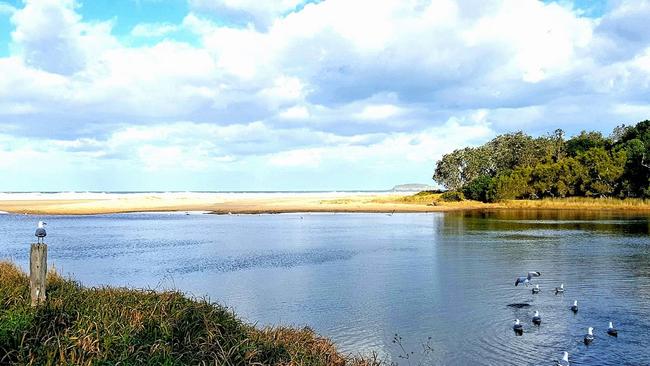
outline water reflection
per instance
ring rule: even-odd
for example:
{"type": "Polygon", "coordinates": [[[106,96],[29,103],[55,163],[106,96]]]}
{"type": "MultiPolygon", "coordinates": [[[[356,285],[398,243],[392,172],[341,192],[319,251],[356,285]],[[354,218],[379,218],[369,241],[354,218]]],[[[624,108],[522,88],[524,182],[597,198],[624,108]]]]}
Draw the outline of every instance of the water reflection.
{"type": "MultiPolygon", "coordinates": [[[[568,350],[573,364],[630,365],[650,364],[650,353],[645,346],[650,310],[650,247],[648,217],[608,212],[499,210],[428,214],[406,214],[384,215],[362,214],[261,215],[239,216],[139,214],[68,217],[47,217],[51,264],[89,285],[105,284],[163,288],[174,287],[227,304],[243,317],[261,325],[271,324],[310,325],[322,334],[332,337],[345,352],[380,351],[399,362],[400,349],[392,342],[396,333],[400,334],[404,348],[419,354],[424,342],[433,349],[426,364],[457,365],[502,365],[547,364],[568,350]],[[540,285],[541,293],[533,295],[529,288],[513,287],[515,277],[533,269],[543,273],[533,281],[540,285]],[[587,326],[594,326],[596,338],[588,349],[581,341],[587,326]],[[608,322],[613,320],[620,332],[618,339],[605,335],[608,322]],[[524,326],[522,337],[513,335],[512,324],[518,317],[524,326]],[[532,315],[537,309],[544,320],[539,327],[532,324],[532,315]],[[575,315],[568,309],[575,298],[580,302],[580,311],[575,315]],[[554,295],[553,288],[565,282],[566,294],[554,295]],[[531,306],[507,306],[514,303],[531,306]]],[[[25,266],[34,224],[40,217],[1,215],[0,224],[0,258],[10,257],[25,266]]]]}

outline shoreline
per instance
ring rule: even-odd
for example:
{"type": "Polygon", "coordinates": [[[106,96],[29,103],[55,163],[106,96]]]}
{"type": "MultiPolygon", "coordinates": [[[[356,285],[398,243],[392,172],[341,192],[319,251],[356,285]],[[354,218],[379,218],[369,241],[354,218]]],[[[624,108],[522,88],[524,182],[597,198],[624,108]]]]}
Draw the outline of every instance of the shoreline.
{"type": "Polygon", "coordinates": [[[32,197],[19,193],[15,194],[3,193],[0,197],[0,212],[11,214],[56,215],[82,215],[159,212],[203,212],[213,214],[267,214],[290,213],[419,213],[479,210],[579,210],[593,211],[650,212],[650,202],[631,199],[625,200],[615,199],[574,198],[531,200],[516,200],[493,203],[485,203],[474,201],[442,202],[437,194],[425,195],[416,195],[412,192],[315,192],[293,193],[289,192],[265,193],[202,193],[117,193],[99,197],[78,196],[67,194],[60,197],[32,197]]]}
{"type": "Polygon", "coordinates": [[[0,318],[0,364],[32,364],[45,361],[49,364],[82,364],[188,364],[268,365],[361,366],[379,366],[388,364],[372,354],[365,356],[342,353],[331,339],[318,334],[310,328],[278,325],[259,327],[242,319],[233,309],[200,297],[193,297],[176,290],[156,290],[121,287],[86,287],[75,280],[63,277],[53,270],[47,271],[46,296],[40,306],[31,306],[29,275],[13,262],[0,259],[0,294],[7,296],[4,312],[0,318]]]}

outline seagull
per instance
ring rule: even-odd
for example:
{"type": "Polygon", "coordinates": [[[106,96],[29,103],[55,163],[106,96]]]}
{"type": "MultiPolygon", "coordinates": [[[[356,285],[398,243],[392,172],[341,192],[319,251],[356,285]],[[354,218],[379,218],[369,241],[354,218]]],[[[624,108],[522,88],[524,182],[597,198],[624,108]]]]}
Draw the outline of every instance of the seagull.
{"type": "Polygon", "coordinates": [[[519,319],[515,319],[515,321],[513,327],[514,332],[518,335],[522,335],[523,333],[523,326],[520,322],[519,319]]]}
{"type": "Polygon", "coordinates": [[[563,283],[559,286],[561,287],[557,287],[555,288],[555,292],[556,296],[558,294],[563,294],[564,292],[564,287],[563,283]]]}
{"type": "Polygon", "coordinates": [[[527,287],[533,277],[537,277],[541,276],[541,272],[535,271],[530,271],[532,272],[528,272],[527,276],[518,277],[515,282],[515,286],[518,286],[518,284],[523,283],[527,287]]]}
{"type": "Polygon", "coordinates": [[[534,315],[532,319],[533,324],[539,326],[541,323],[541,316],[540,316],[538,311],[535,311],[534,315]]]}
{"type": "Polygon", "coordinates": [[[577,300],[574,300],[574,302],[570,309],[575,313],[579,312],[578,311],[578,309],[577,300]]]}
{"type": "Polygon", "coordinates": [[[584,337],[584,344],[587,345],[592,344],[590,343],[594,340],[593,329],[592,327],[588,327],[588,331],[586,335],[584,337]]]}
{"type": "Polygon", "coordinates": [[[533,289],[532,287],[532,294],[538,294],[540,291],[540,289],[538,284],[537,283],[533,289]]]}
{"type": "Polygon", "coordinates": [[[556,365],[559,366],[568,366],[570,365],[568,359],[568,352],[565,351],[561,360],[556,360],[556,365]]]}
{"type": "Polygon", "coordinates": [[[38,240],[38,244],[44,243],[43,242],[43,241],[47,234],[46,235],[46,230],[43,228],[48,224],[42,221],[39,221],[38,223],[38,227],[35,232],[35,236],[36,236],[38,240]]]}
{"type": "Polygon", "coordinates": [[[607,329],[607,334],[614,337],[617,337],[617,329],[613,327],[613,324],[610,320],[608,330],[607,329]]]}

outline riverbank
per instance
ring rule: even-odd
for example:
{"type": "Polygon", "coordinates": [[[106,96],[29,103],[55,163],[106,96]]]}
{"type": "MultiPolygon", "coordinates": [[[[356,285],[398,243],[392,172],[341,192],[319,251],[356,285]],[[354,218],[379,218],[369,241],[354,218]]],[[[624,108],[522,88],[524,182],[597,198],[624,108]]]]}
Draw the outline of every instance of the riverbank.
{"type": "Polygon", "coordinates": [[[513,200],[494,203],[485,203],[467,200],[458,202],[446,202],[441,199],[440,194],[424,194],[414,195],[410,193],[380,192],[260,193],[126,193],[104,194],[51,194],[35,195],[16,193],[0,194],[0,210],[8,213],[29,214],[75,215],[138,212],[167,212],[202,211],[220,214],[253,214],[276,213],[319,212],[409,213],[493,209],[540,209],[563,210],[602,210],[650,212],[650,201],[635,199],[624,199],[567,198],[532,200],[513,200]]]}
{"type": "Polygon", "coordinates": [[[86,288],[71,280],[64,279],[54,273],[48,274],[47,303],[34,309],[29,304],[29,279],[16,265],[0,261],[0,364],[140,364],[189,365],[208,364],[231,365],[257,365],[376,366],[381,364],[378,360],[342,355],[330,340],[319,336],[308,328],[299,329],[280,327],[259,329],[238,319],[230,309],[207,301],[190,299],[178,292],[159,292],[118,288],[86,288]]]}

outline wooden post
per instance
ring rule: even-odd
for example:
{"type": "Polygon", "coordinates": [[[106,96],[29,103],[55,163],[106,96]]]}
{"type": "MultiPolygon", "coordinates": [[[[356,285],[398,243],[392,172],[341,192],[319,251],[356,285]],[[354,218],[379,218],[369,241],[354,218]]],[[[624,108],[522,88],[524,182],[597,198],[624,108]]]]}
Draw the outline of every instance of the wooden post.
{"type": "Polygon", "coordinates": [[[46,286],[47,264],[47,244],[32,244],[30,252],[30,282],[31,306],[36,306],[45,302],[46,296],[46,286]]]}

